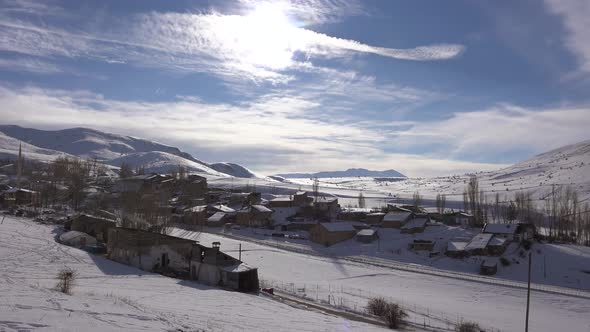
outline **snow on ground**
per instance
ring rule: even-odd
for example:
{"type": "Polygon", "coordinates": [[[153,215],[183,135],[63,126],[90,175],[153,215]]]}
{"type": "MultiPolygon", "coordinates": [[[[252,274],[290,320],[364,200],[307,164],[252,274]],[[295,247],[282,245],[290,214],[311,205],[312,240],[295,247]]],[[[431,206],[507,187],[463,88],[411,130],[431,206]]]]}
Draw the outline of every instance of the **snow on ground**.
{"type": "Polygon", "coordinates": [[[198,284],[149,273],[92,255],[80,250],[64,246],[54,241],[55,227],[41,225],[24,218],[6,217],[0,227],[0,331],[25,331],[29,330],[52,331],[119,331],[123,330],[146,331],[294,331],[363,331],[384,330],[376,326],[355,322],[318,312],[300,309],[278,302],[266,297],[222,290],[198,284]],[[79,274],[72,296],[62,294],[52,289],[56,283],[55,276],[62,267],[70,267],[79,274]]]}
{"type": "MultiPolygon", "coordinates": [[[[330,295],[332,301],[346,301],[363,306],[369,297],[382,296],[390,298],[408,308],[457,321],[461,318],[477,322],[486,327],[490,327],[505,331],[523,331],[526,300],[526,290],[413,273],[360,264],[329,257],[312,256],[285,251],[269,246],[242,242],[242,259],[250,265],[259,267],[259,277],[277,285],[293,284],[293,289],[304,289],[311,298],[330,295]]],[[[563,330],[572,331],[590,331],[590,301],[578,298],[534,292],[531,295],[530,331],[546,331],[551,332],[563,330]]],[[[239,241],[208,233],[187,233],[184,235],[198,240],[203,244],[208,244],[214,241],[220,241],[222,250],[236,255],[238,251],[239,241]]]]}
{"type": "MultiPolygon", "coordinates": [[[[495,277],[509,280],[520,281],[526,281],[528,272],[524,250],[514,243],[510,245],[502,256],[507,258],[512,263],[508,266],[502,266],[499,261],[499,257],[473,256],[461,259],[450,258],[444,255],[447,243],[453,240],[469,241],[480,229],[468,229],[443,225],[427,227],[424,233],[413,234],[401,234],[399,229],[378,228],[380,239],[368,244],[360,243],[353,238],[328,247],[305,240],[298,240],[269,237],[271,231],[245,229],[239,230],[230,230],[233,234],[265,240],[271,245],[276,242],[287,244],[292,247],[311,250],[318,253],[336,256],[366,256],[382,258],[397,262],[412,263],[444,270],[464,272],[478,274],[482,260],[494,261],[498,263],[498,272],[495,277]],[[435,246],[433,250],[439,252],[438,256],[429,257],[429,252],[409,250],[409,245],[414,239],[435,241],[435,246]]],[[[533,255],[532,282],[537,283],[586,290],[590,290],[590,247],[538,243],[534,243],[532,250],[533,255]]],[[[304,230],[294,232],[281,232],[287,234],[298,234],[306,238],[310,237],[304,230]]],[[[219,230],[211,229],[214,233],[219,230]]]]}

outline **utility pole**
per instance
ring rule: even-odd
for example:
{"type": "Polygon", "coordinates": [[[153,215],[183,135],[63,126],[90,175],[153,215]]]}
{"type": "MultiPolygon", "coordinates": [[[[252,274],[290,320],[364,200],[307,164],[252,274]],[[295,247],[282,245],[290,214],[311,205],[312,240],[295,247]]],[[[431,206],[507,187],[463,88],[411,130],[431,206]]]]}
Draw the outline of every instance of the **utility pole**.
{"type": "Polygon", "coordinates": [[[239,259],[241,262],[241,258],[242,248],[241,243],[239,243],[239,259]]]}
{"type": "Polygon", "coordinates": [[[525,332],[528,332],[529,320],[530,294],[531,274],[531,269],[532,253],[529,252],[529,257],[528,276],[527,296],[526,316],[525,327],[525,332]]]}

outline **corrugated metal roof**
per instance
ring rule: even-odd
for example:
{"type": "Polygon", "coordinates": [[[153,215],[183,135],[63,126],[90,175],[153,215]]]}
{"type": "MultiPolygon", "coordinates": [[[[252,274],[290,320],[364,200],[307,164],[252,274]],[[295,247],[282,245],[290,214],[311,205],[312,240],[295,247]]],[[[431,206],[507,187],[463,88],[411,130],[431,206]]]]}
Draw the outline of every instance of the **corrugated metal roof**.
{"type": "Polygon", "coordinates": [[[488,244],[492,238],[493,234],[484,233],[480,233],[480,234],[475,235],[470,242],[466,245],[465,250],[485,249],[488,244]]]}

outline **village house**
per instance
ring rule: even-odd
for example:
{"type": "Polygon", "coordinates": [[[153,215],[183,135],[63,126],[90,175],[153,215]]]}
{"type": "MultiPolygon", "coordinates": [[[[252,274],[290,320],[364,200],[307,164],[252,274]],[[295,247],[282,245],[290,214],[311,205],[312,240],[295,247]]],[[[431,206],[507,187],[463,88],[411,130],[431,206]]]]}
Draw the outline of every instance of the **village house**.
{"type": "Polygon", "coordinates": [[[210,216],[207,220],[207,226],[212,227],[220,227],[229,222],[231,222],[231,219],[229,215],[223,212],[217,212],[210,216]]]}
{"type": "Polygon", "coordinates": [[[184,224],[193,225],[206,225],[208,217],[207,210],[207,205],[199,205],[201,206],[196,206],[188,208],[183,210],[183,216],[182,220],[184,224]]]}
{"type": "Polygon", "coordinates": [[[411,211],[391,211],[384,215],[381,226],[385,228],[400,228],[414,217],[414,213],[411,211]]]}
{"type": "Polygon", "coordinates": [[[489,241],[489,242],[487,246],[487,251],[489,255],[502,255],[505,251],[510,241],[504,238],[499,238],[495,236],[489,241]]]}
{"type": "Polygon", "coordinates": [[[109,233],[107,247],[107,257],[112,260],[120,263],[136,267],[146,271],[162,273],[169,273],[179,276],[188,276],[189,274],[192,249],[194,241],[141,230],[125,228],[110,228],[109,233]]]}
{"type": "Polygon", "coordinates": [[[487,255],[488,251],[488,245],[494,235],[495,234],[483,233],[479,233],[474,236],[469,243],[465,246],[464,250],[471,255],[487,255]]]}
{"type": "Polygon", "coordinates": [[[109,232],[109,241],[107,247],[107,257],[112,260],[148,271],[192,279],[213,286],[220,286],[241,291],[257,291],[259,286],[257,270],[224,253],[219,250],[219,243],[214,243],[213,247],[209,248],[199,244],[192,240],[174,237],[163,234],[127,228],[111,228],[109,232]]]}
{"type": "Polygon", "coordinates": [[[356,240],[363,243],[370,243],[378,239],[379,237],[377,230],[368,228],[367,229],[363,229],[359,231],[356,235],[356,240]]]}
{"type": "Polygon", "coordinates": [[[163,175],[157,174],[147,174],[143,175],[138,175],[126,178],[121,179],[116,182],[112,188],[112,192],[127,193],[136,193],[149,191],[153,191],[157,190],[160,183],[165,180],[169,179],[169,177],[163,175]]]}
{"type": "Polygon", "coordinates": [[[251,205],[253,206],[246,207],[240,210],[236,214],[236,223],[240,225],[252,227],[267,227],[272,225],[272,213],[273,211],[264,206],[260,205],[251,205]]]}
{"type": "Polygon", "coordinates": [[[250,266],[220,251],[219,243],[214,243],[211,248],[206,247],[199,244],[194,245],[192,251],[190,265],[190,275],[191,279],[213,286],[222,286],[241,291],[250,292],[256,292],[259,288],[259,283],[257,269],[250,266]]]}
{"type": "Polygon", "coordinates": [[[455,211],[449,213],[445,213],[442,217],[442,222],[445,224],[452,226],[458,226],[467,227],[473,224],[474,218],[472,215],[462,211],[453,212],[455,211]]]}
{"type": "Polygon", "coordinates": [[[467,251],[465,249],[466,245],[470,242],[464,241],[452,240],[447,243],[447,247],[445,253],[448,257],[455,258],[463,258],[468,256],[469,255],[467,251]]]}
{"type": "Polygon", "coordinates": [[[116,227],[116,221],[114,220],[104,218],[85,214],[81,214],[76,216],[71,219],[71,223],[69,227],[70,230],[75,231],[82,232],[90,235],[96,238],[100,242],[106,243],[108,240],[109,229],[116,227]]]}
{"type": "Polygon", "coordinates": [[[310,240],[323,245],[328,246],[353,238],[356,234],[357,230],[352,223],[346,222],[338,222],[336,223],[320,223],[313,226],[309,231],[310,235],[310,240]]]}
{"type": "Polygon", "coordinates": [[[390,212],[408,212],[421,213],[425,213],[425,212],[424,208],[418,206],[410,205],[398,205],[389,203],[388,205],[387,203],[387,211],[390,212]]]}
{"type": "Polygon", "coordinates": [[[426,217],[419,217],[409,221],[402,225],[400,229],[400,233],[405,234],[410,234],[421,233],[425,231],[426,225],[429,221],[430,220],[426,217]]]}
{"type": "Polygon", "coordinates": [[[59,242],[65,245],[77,248],[82,248],[88,246],[94,246],[97,244],[97,240],[93,237],[85,233],[77,231],[69,231],[64,233],[59,236],[59,242]]]}
{"type": "Polygon", "coordinates": [[[486,233],[493,234],[498,238],[503,238],[512,241],[519,242],[523,240],[529,240],[533,238],[535,230],[533,224],[526,224],[522,223],[516,224],[492,224],[488,223],[483,226],[482,233],[486,233]]]}
{"type": "Polygon", "coordinates": [[[297,191],[293,196],[293,204],[296,206],[302,207],[307,206],[311,206],[313,202],[313,198],[308,196],[308,193],[304,191],[297,191]]]}
{"type": "Polygon", "coordinates": [[[3,202],[5,206],[25,205],[29,205],[34,204],[38,201],[38,196],[39,198],[38,192],[32,190],[20,188],[9,188],[3,192],[3,202]]]}
{"type": "Polygon", "coordinates": [[[489,260],[485,260],[481,263],[480,268],[480,274],[482,275],[486,275],[490,276],[491,275],[495,275],[497,272],[497,262],[495,261],[489,260]]]}
{"type": "Polygon", "coordinates": [[[210,205],[207,207],[207,211],[208,215],[211,215],[218,212],[222,212],[232,216],[236,214],[236,210],[225,205],[219,204],[215,204],[217,205],[210,205]]]}
{"type": "Polygon", "coordinates": [[[337,216],[340,211],[340,207],[338,203],[338,198],[334,197],[318,197],[315,201],[313,205],[318,218],[332,221],[336,219],[337,216]]]}

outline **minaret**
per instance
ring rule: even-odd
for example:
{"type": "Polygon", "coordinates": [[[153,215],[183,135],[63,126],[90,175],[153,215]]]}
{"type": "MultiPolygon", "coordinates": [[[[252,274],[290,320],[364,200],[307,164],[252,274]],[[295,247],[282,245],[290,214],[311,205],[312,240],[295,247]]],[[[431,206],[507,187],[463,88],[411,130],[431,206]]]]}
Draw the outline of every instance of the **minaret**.
{"type": "Polygon", "coordinates": [[[20,181],[22,174],[23,163],[22,154],[22,143],[19,143],[19,152],[17,162],[17,166],[16,164],[17,170],[17,188],[20,188],[20,181]]]}

